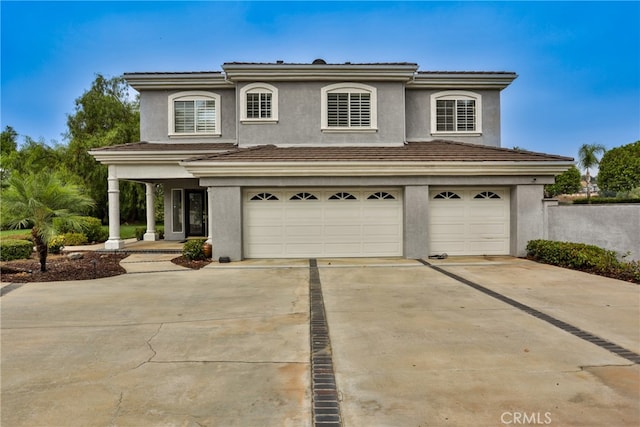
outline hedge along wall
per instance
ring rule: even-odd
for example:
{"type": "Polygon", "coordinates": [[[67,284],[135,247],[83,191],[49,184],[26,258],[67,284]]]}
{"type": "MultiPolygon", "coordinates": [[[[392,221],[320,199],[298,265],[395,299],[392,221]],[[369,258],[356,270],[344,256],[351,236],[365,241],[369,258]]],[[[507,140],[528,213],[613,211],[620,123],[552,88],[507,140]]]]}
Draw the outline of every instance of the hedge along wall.
{"type": "Polygon", "coordinates": [[[584,205],[560,205],[556,203],[546,203],[545,221],[546,219],[545,239],[559,241],[566,241],[590,244],[614,251],[621,255],[631,252],[627,260],[640,260],[640,204],[584,205]]]}

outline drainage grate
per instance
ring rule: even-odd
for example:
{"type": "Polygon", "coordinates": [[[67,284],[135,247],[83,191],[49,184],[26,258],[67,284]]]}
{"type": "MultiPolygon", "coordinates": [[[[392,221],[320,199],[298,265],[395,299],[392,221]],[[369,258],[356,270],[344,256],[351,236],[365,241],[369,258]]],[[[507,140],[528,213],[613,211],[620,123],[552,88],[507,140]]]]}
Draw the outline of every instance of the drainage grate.
{"type": "Polygon", "coordinates": [[[455,274],[447,271],[422,259],[418,259],[419,262],[443,274],[477,290],[489,296],[493,297],[535,317],[545,321],[577,337],[596,345],[628,360],[636,364],[640,364],[640,354],[636,353],[618,345],[551,316],[494,291],[491,290],[455,274]]]}
{"type": "Polygon", "coordinates": [[[341,427],[342,425],[332,357],[332,353],[318,267],[316,259],[309,259],[310,326],[311,372],[313,424],[317,427],[341,427]]]}

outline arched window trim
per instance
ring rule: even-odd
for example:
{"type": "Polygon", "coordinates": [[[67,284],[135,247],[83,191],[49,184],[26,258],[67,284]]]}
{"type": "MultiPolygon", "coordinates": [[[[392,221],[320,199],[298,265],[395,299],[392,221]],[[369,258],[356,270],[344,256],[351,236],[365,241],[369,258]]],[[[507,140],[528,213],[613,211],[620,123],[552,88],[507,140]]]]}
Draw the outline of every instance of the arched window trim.
{"type": "Polygon", "coordinates": [[[393,194],[383,191],[380,191],[372,193],[367,197],[367,200],[396,200],[396,198],[393,194]]]}
{"type": "Polygon", "coordinates": [[[338,83],[322,87],[321,90],[321,132],[377,132],[377,90],[375,87],[359,83],[344,82],[346,83],[338,83]],[[350,94],[365,93],[369,94],[369,102],[370,108],[369,112],[370,118],[369,126],[329,126],[328,109],[328,93],[346,93],[350,94]]]}
{"type": "Polygon", "coordinates": [[[309,200],[318,200],[317,196],[311,193],[305,192],[300,192],[293,195],[288,199],[292,201],[309,200]]]}
{"type": "Polygon", "coordinates": [[[481,94],[469,91],[442,91],[431,94],[430,108],[431,114],[431,135],[451,135],[478,136],[482,135],[482,96],[481,94]],[[475,129],[471,131],[457,130],[447,131],[441,130],[437,130],[437,100],[452,100],[456,101],[461,100],[475,100],[475,129]]]}
{"type": "Polygon", "coordinates": [[[450,191],[441,191],[434,196],[433,199],[446,200],[461,200],[462,198],[460,195],[454,192],[450,191]]]}
{"type": "Polygon", "coordinates": [[[245,86],[240,90],[240,119],[242,123],[253,123],[257,124],[262,123],[278,123],[278,89],[274,86],[267,83],[258,82],[256,83],[252,83],[245,86]],[[271,116],[262,118],[251,118],[247,116],[247,94],[271,94],[271,116]]]}
{"type": "MultiPolygon", "coordinates": [[[[221,125],[220,114],[221,108],[220,95],[214,92],[202,91],[184,91],[169,95],[168,100],[168,135],[171,137],[189,137],[194,136],[201,137],[205,136],[212,137],[219,137],[221,134],[221,125]],[[214,130],[211,132],[198,132],[195,130],[192,132],[177,132],[175,128],[176,120],[176,114],[175,105],[176,101],[214,101],[214,130]]],[[[197,120],[194,112],[194,122],[197,120]]]]}
{"type": "Polygon", "coordinates": [[[492,191],[484,191],[477,193],[474,197],[474,199],[494,199],[494,200],[498,199],[502,199],[502,197],[498,194],[492,191]]]}
{"type": "Polygon", "coordinates": [[[357,200],[356,196],[350,193],[346,192],[337,192],[328,197],[328,200],[357,200]]]}
{"type": "Polygon", "coordinates": [[[278,201],[279,199],[277,196],[271,193],[266,192],[262,192],[254,195],[248,200],[253,201],[278,201]]]}

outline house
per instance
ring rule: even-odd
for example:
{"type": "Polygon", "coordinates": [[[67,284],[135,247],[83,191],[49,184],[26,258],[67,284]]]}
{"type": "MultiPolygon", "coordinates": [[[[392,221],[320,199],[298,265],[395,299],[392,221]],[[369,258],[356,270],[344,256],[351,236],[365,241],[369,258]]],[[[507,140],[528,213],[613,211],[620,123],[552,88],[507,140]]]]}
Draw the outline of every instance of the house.
{"type": "Polygon", "coordinates": [[[110,237],[104,248],[122,249],[119,227],[119,181],[130,180],[147,183],[147,240],[155,240],[153,184],[164,184],[165,239],[182,240],[191,236],[205,236],[212,242],[214,259],[223,256],[236,260],[248,258],[343,257],[396,256],[416,259],[443,253],[451,255],[499,254],[524,255],[527,240],[543,237],[543,187],[573,164],[573,158],[501,148],[500,117],[500,93],[518,77],[512,72],[460,72],[420,71],[416,63],[327,63],[319,58],[311,63],[224,63],[221,71],[125,73],[126,81],[140,93],[141,142],[95,149],[90,152],[98,161],[108,166],[109,218],[110,237]]]}

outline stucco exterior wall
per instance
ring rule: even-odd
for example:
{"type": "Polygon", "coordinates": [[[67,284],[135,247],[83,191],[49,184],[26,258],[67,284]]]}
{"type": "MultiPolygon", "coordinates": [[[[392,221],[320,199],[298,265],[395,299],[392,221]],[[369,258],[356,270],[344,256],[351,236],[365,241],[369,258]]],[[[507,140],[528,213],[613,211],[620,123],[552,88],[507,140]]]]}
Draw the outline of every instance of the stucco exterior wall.
{"type": "Polygon", "coordinates": [[[181,92],[176,90],[145,90],[140,92],[140,141],[155,142],[215,142],[219,140],[235,140],[236,136],[236,104],[235,89],[218,89],[212,90],[202,89],[202,90],[215,93],[220,95],[221,111],[221,135],[218,137],[169,137],[169,112],[168,97],[173,94],[181,92]]]}
{"type": "Polygon", "coordinates": [[[630,252],[628,259],[640,260],[640,205],[634,204],[625,205],[621,204],[613,205],[586,205],[552,206],[548,207],[547,216],[547,236],[549,240],[574,242],[592,244],[607,249],[615,251],[622,255],[630,252]]]}
{"type": "Polygon", "coordinates": [[[429,206],[429,186],[406,186],[404,193],[404,233],[403,237],[404,243],[404,257],[412,259],[426,259],[429,255],[429,241],[428,228],[429,206]]]}
{"type": "Polygon", "coordinates": [[[511,204],[510,220],[511,250],[511,255],[521,257],[526,256],[526,244],[530,240],[543,238],[544,232],[543,199],[543,185],[518,185],[512,187],[510,200],[511,204]]]}
{"type": "MultiPolygon", "coordinates": [[[[399,145],[404,143],[404,116],[403,99],[404,85],[399,82],[366,82],[377,89],[377,132],[323,132],[321,128],[321,89],[335,82],[266,82],[277,88],[279,101],[278,103],[279,119],[277,123],[259,123],[241,122],[238,131],[240,145],[261,145],[265,144],[284,145],[321,145],[326,146],[344,144],[355,145],[362,144],[373,145],[382,143],[399,145]]],[[[238,94],[243,86],[238,85],[238,94]]]]}
{"type": "Polygon", "coordinates": [[[406,91],[406,130],[407,140],[419,140],[448,139],[463,142],[501,147],[500,130],[500,90],[469,90],[467,91],[482,95],[482,136],[466,136],[458,134],[445,135],[432,135],[431,130],[431,95],[442,90],[411,89],[406,91]]]}
{"type": "Polygon", "coordinates": [[[222,257],[229,257],[231,261],[237,261],[242,259],[242,246],[243,242],[242,233],[242,189],[239,187],[218,187],[210,189],[209,194],[210,211],[214,219],[211,225],[212,235],[214,236],[212,256],[214,260],[222,257]]]}

